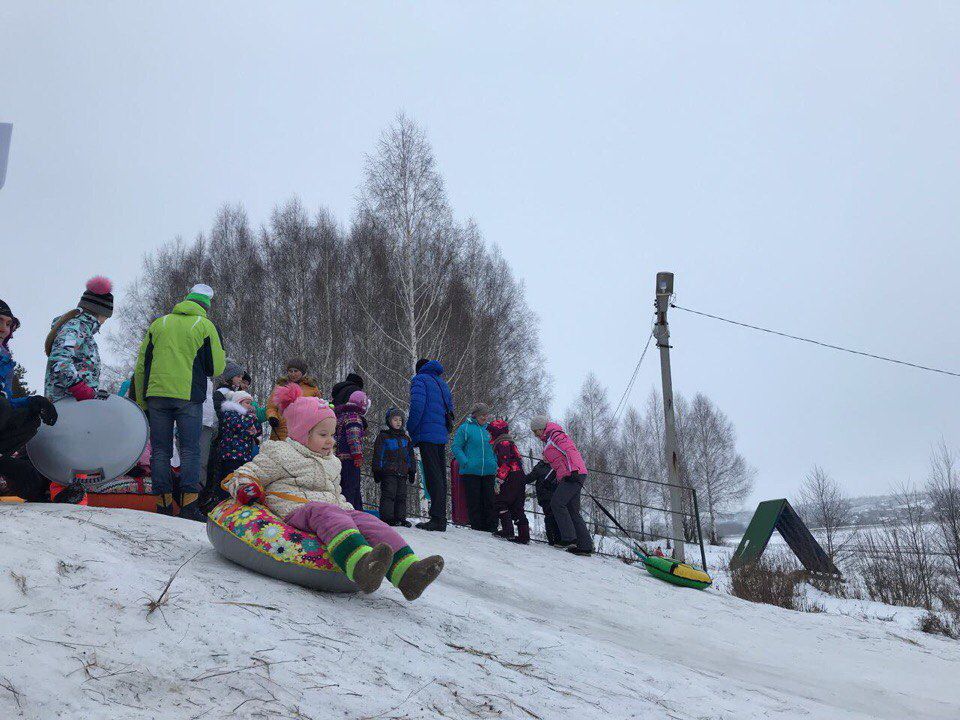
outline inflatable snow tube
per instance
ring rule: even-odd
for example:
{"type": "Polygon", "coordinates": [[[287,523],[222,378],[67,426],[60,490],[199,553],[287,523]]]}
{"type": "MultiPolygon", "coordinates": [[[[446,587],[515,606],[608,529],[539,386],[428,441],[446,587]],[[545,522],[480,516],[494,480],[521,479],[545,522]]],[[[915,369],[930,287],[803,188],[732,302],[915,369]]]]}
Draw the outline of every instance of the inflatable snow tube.
{"type": "Polygon", "coordinates": [[[698,589],[703,589],[712,584],[712,580],[708,574],[687,564],[666,557],[648,556],[644,558],[644,564],[648,572],[655,577],[675,585],[698,589]]]}
{"type": "Polygon", "coordinates": [[[252,571],[301,586],[323,591],[341,593],[356,592],[360,589],[329,559],[324,546],[316,536],[287,525],[261,505],[242,505],[231,498],[220,503],[208,514],[207,535],[217,552],[226,558],[252,571]]]}

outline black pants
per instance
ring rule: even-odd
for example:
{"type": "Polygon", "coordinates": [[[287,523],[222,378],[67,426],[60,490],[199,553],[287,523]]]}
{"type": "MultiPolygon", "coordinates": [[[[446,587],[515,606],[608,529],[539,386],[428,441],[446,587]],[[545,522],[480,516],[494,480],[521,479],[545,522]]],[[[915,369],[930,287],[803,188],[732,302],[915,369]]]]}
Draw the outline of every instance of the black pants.
{"type": "Polygon", "coordinates": [[[10,494],[31,502],[46,501],[49,497],[49,482],[39,474],[26,457],[16,458],[10,456],[21,449],[38,431],[40,424],[39,413],[30,405],[13,408],[5,397],[0,396],[0,464],[0,474],[3,478],[6,488],[3,494],[10,494]]]}
{"type": "Polygon", "coordinates": [[[551,506],[559,530],[561,543],[570,544],[575,542],[580,550],[592,552],[593,548],[592,538],[580,512],[580,496],[586,475],[572,475],[560,482],[552,497],[551,506]]]}
{"type": "Polygon", "coordinates": [[[388,524],[398,522],[406,519],[407,509],[406,505],[407,499],[407,478],[401,476],[385,475],[379,477],[380,493],[380,519],[388,524]]]}
{"type": "Polygon", "coordinates": [[[425,488],[430,497],[429,517],[438,525],[445,528],[447,523],[447,499],[448,489],[446,473],[446,445],[422,442],[417,446],[420,450],[423,467],[425,488]]]}
{"type": "Polygon", "coordinates": [[[471,528],[477,530],[491,532],[497,528],[497,520],[494,508],[495,476],[491,475],[461,475],[460,478],[464,485],[466,497],[468,515],[471,528]]]}
{"type": "Polygon", "coordinates": [[[526,483],[522,472],[513,476],[509,476],[501,485],[500,490],[495,499],[495,506],[501,526],[503,536],[509,538],[514,537],[514,524],[516,524],[516,531],[519,539],[526,542],[530,540],[529,523],[524,511],[526,483]]]}
{"type": "Polygon", "coordinates": [[[545,530],[548,542],[552,545],[559,544],[561,539],[555,516],[551,504],[553,495],[556,489],[555,481],[551,480],[545,481],[538,480],[536,484],[536,491],[537,501],[543,512],[545,530]]]}
{"type": "Polygon", "coordinates": [[[362,496],[361,481],[361,469],[356,466],[351,458],[343,458],[340,481],[342,494],[345,498],[357,511],[364,511],[362,496]]]}
{"type": "Polygon", "coordinates": [[[1,494],[13,495],[21,498],[28,502],[44,502],[49,500],[49,481],[38,473],[28,459],[3,456],[0,460],[0,474],[5,482],[6,489],[1,494]]]}
{"type": "Polygon", "coordinates": [[[12,407],[5,397],[0,396],[0,454],[9,455],[23,448],[26,444],[38,431],[40,424],[39,412],[30,404],[19,407],[12,407]]]}

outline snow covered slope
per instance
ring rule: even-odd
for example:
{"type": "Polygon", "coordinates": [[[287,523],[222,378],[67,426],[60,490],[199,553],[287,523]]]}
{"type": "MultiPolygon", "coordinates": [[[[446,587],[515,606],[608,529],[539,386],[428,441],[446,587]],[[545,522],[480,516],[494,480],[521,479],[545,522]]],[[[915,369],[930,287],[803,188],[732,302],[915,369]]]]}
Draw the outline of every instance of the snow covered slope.
{"type": "Polygon", "coordinates": [[[544,546],[521,548],[460,528],[440,535],[411,530],[407,536],[421,555],[438,552],[447,558],[447,571],[422,599],[409,605],[387,585],[375,596],[326,596],[252,574],[216,556],[199,524],[132,511],[21,505],[0,507],[0,538],[4,560],[0,586],[0,718],[371,718],[777,718],[960,718],[960,643],[883,624],[830,615],[797,613],[749,603],[719,593],[677,589],[617,561],[571,557],[544,546]],[[170,601],[148,617],[145,602],[158,597],[177,566],[195,554],[172,581],[170,601]]]}

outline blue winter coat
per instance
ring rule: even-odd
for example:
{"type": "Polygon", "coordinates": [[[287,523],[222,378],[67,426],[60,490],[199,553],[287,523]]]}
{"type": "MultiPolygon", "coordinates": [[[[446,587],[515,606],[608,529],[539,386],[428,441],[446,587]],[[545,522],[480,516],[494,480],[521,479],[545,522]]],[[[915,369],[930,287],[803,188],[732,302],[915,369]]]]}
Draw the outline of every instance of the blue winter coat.
{"type": "Polygon", "coordinates": [[[0,347],[0,388],[12,407],[20,407],[26,405],[29,401],[29,397],[13,398],[13,376],[16,363],[9,352],[4,348],[0,347]]]}
{"type": "Polygon", "coordinates": [[[460,475],[492,476],[496,474],[498,466],[486,425],[480,425],[474,417],[470,416],[456,431],[452,445],[452,451],[457,460],[460,475]]]}
{"type": "Polygon", "coordinates": [[[438,444],[446,444],[449,439],[445,418],[446,412],[455,410],[449,387],[443,377],[444,370],[439,362],[432,360],[423,365],[419,373],[412,378],[410,391],[411,399],[407,428],[414,444],[423,442],[438,444]]]}

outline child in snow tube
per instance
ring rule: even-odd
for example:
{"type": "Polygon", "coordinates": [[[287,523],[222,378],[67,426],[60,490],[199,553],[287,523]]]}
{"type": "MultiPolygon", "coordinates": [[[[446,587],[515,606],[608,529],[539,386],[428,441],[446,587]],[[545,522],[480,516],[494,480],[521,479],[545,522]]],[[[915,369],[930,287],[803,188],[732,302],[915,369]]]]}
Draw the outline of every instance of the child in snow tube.
{"type": "Polygon", "coordinates": [[[342,495],[340,485],[341,462],[334,453],[336,416],[329,404],[318,397],[304,397],[298,384],[291,384],[275,389],[274,400],[286,423],[288,437],[282,441],[264,441],[257,457],[224,480],[223,487],[241,504],[263,503],[286,524],[299,531],[316,535],[334,564],[365,593],[373,593],[387,576],[407,600],[416,600],[442,571],[444,562],[440,555],[420,559],[397,532],[378,518],[353,508],[342,495]]]}

